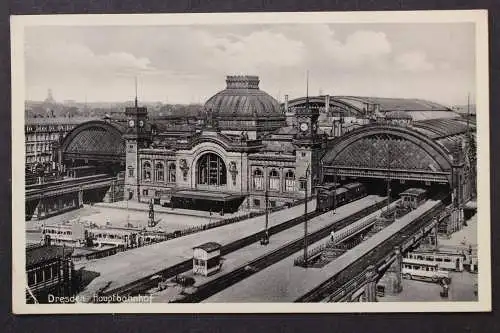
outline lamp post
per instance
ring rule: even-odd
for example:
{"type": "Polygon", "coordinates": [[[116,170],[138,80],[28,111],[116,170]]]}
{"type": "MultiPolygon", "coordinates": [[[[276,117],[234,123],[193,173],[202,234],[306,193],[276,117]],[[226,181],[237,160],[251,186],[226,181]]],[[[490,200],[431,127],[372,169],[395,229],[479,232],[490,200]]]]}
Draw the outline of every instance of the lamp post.
{"type": "Polygon", "coordinates": [[[268,210],[269,198],[268,190],[269,186],[269,174],[266,173],[265,184],[265,228],[263,237],[261,240],[261,244],[264,245],[268,245],[269,243],[268,223],[269,219],[269,208],[268,210]]]}
{"type": "Polygon", "coordinates": [[[308,200],[308,180],[310,173],[310,165],[307,166],[305,177],[305,201],[304,208],[305,206],[304,221],[304,267],[308,268],[307,267],[308,261],[308,255],[307,251],[308,243],[308,238],[307,240],[308,232],[307,228],[308,226],[308,204],[307,206],[308,200]]]}

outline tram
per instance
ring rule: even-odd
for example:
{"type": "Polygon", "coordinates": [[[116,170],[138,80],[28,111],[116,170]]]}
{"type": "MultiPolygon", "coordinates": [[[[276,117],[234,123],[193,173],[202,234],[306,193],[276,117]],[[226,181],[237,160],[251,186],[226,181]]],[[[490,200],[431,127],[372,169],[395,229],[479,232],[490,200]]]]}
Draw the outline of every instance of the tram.
{"type": "Polygon", "coordinates": [[[402,265],[402,277],[406,279],[412,279],[426,281],[435,283],[439,283],[444,282],[448,285],[451,281],[448,271],[443,270],[436,264],[426,262],[419,260],[404,258],[402,265]]]}
{"type": "Polygon", "coordinates": [[[407,259],[416,260],[428,264],[438,265],[441,269],[460,272],[464,271],[464,261],[465,255],[457,253],[435,252],[414,251],[407,254],[405,258],[407,259]]]}

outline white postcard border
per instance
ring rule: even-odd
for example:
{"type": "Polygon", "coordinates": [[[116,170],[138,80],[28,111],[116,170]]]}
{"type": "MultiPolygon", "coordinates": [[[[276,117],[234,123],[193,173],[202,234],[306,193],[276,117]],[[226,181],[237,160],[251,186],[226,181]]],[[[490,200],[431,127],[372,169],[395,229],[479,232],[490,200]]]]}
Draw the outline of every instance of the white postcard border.
{"type": "Polygon", "coordinates": [[[476,312],[491,311],[490,183],[489,160],[489,94],[488,39],[487,10],[464,10],[458,11],[357,12],[283,13],[232,13],[202,14],[141,14],[119,15],[57,15],[11,16],[12,140],[12,282],[13,312],[17,314],[94,313],[233,313],[340,312],[476,312]],[[403,23],[431,23],[473,22],[476,26],[476,113],[477,117],[478,197],[478,254],[479,261],[478,286],[478,302],[405,302],[383,303],[248,303],[164,304],[160,303],[144,304],[25,304],[25,244],[24,163],[25,159],[24,136],[24,102],[25,98],[24,69],[24,28],[28,26],[101,26],[124,25],[128,26],[145,25],[185,25],[319,23],[403,23]]]}

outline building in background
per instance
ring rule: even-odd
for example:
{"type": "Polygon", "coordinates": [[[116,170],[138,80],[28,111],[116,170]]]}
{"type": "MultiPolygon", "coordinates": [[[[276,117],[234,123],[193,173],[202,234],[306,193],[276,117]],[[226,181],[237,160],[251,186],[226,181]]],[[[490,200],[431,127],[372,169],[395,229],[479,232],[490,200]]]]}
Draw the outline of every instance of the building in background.
{"type": "Polygon", "coordinates": [[[45,303],[50,302],[49,297],[68,297],[75,294],[75,287],[77,284],[73,263],[71,257],[74,249],[61,246],[50,245],[50,241],[46,241],[43,245],[34,245],[26,248],[26,297],[27,303],[45,303]]]}

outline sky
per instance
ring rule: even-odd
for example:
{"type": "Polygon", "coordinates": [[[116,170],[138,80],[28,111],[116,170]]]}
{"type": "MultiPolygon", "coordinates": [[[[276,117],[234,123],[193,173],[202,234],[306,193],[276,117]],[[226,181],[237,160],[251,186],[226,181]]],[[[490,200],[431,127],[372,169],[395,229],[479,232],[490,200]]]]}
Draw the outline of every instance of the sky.
{"type": "Polygon", "coordinates": [[[292,98],[306,95],[306,76],[309,71],[309,95],[323,94],[414,98],[421,98],[449,105],[466,104],[468,92],[474,99],[476,64],[474,23],[424,23],[352,24],[210,25],[162,26],[139,26],[27,27],[25,31],[25,68],[26,100],[44,100],[50,88],[56,101],[120,102],[134,99],[136,76],[138,81],[138,100],[174,103],[203,103],[215,93],[225,88],[225,75],[259,75],[260,88],[282,102],[286,93],[292,98]]]}

